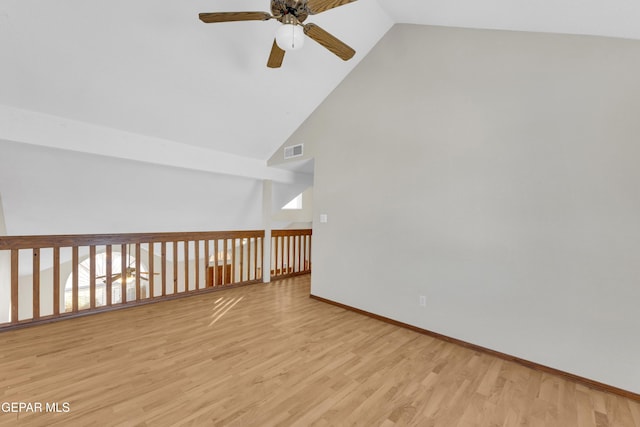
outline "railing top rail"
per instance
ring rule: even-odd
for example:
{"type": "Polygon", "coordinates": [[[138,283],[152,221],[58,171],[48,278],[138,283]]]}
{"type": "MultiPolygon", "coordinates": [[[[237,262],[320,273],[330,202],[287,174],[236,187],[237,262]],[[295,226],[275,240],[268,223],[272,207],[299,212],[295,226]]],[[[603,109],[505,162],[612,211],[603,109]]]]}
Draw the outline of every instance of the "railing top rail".
{"type": "Polygon", "coordinates": [[[279,229],[275,230],[272,230],[271,233],[272,237],[285,236],[309,235],[312,235],[312,229],[279,229]]]}
{"type": "Polygon", "coordinates": [[[264,230],[246,230],[242,231],[217,231],[195,232],[173,232],[139,233],[102,234],[46,235],[0,236],[0,250],[65,247],[101,245],[166,242],[203,240],[264,237],[264,230]]]}

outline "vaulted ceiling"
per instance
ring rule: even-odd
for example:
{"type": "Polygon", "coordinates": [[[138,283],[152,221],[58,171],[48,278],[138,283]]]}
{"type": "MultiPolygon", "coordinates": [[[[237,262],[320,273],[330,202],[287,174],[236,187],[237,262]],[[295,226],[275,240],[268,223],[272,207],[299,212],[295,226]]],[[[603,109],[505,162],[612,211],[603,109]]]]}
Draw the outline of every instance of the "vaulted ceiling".
{"type": "Polygon", "coordinates": [[[213,24],[204,24],[198,20],[198,12],[231,11],[269,11],[269,0],[136,0],[113,0],[106,2],[78,0],[3,0],[0,5],[0,106],[46,114],[89,124],[265,161],[296,129],[395,23],[402,23],[598,35],[640,39],[640,3],[633,0],[461,0],[453,2],[429,0],[360,0],[311,17],[306,21],[316,23],[354,48],[358,52],[352,60],[344,62],[308,38],[303,50],[286,53],[282,69],[268,69],[266,63],[278,24],[275,20],[213,24]]]}

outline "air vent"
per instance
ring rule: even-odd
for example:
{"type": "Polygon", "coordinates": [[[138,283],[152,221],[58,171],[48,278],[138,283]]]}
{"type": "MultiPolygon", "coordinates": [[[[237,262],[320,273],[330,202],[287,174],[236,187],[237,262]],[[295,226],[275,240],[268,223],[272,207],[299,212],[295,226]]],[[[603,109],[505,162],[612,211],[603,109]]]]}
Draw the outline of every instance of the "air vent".
{"type": "Polygon", "coordinates": [[[288,159],[302,156],[303,154],[303,144],[299,144],[297,145],[286,147],[284,149],[284,159],[288,159]]]}

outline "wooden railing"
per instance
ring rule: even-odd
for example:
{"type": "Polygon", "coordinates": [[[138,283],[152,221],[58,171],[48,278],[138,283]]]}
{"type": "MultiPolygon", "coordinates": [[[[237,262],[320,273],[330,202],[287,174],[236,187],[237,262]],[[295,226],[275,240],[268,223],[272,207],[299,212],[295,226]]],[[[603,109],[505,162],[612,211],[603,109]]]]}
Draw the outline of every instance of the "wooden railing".
{"type": "Polygon", "coordinates": [[[0,236],[0,330],[18,326],[136,305],[191,294],[205,292],[224,286],[262,282],[264,231],[252,231],[120,234],[38,236],[0,236]]]}
{"type": "Polygon", "coordinates": [[[302,230],[272,230],[271,235],[271,278],[280,278],[309,273],[311,270],[311,243],[312,229],[304,229],[302,230]]]}

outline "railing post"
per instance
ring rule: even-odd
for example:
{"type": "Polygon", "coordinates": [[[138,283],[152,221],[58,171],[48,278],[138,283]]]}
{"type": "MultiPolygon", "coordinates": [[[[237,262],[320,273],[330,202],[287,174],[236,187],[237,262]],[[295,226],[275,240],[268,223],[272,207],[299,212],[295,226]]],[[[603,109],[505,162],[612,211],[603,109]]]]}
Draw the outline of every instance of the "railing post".
{"type": "Polygon", "coordinates": [[[262,273],[263,283],[269,283],[271,280],[271,223],[272,211],[272,180],[263,180],[263,214],[262,216],[264,232],[265,232],[263,242],[263,262],[262,273]]]}
{"type": "Polygon", "coordinates": [[[11,281],[10,274],[11,270],[10,251],[0,250],[0,323],[9,322],[11,318],[11,281]]]}

